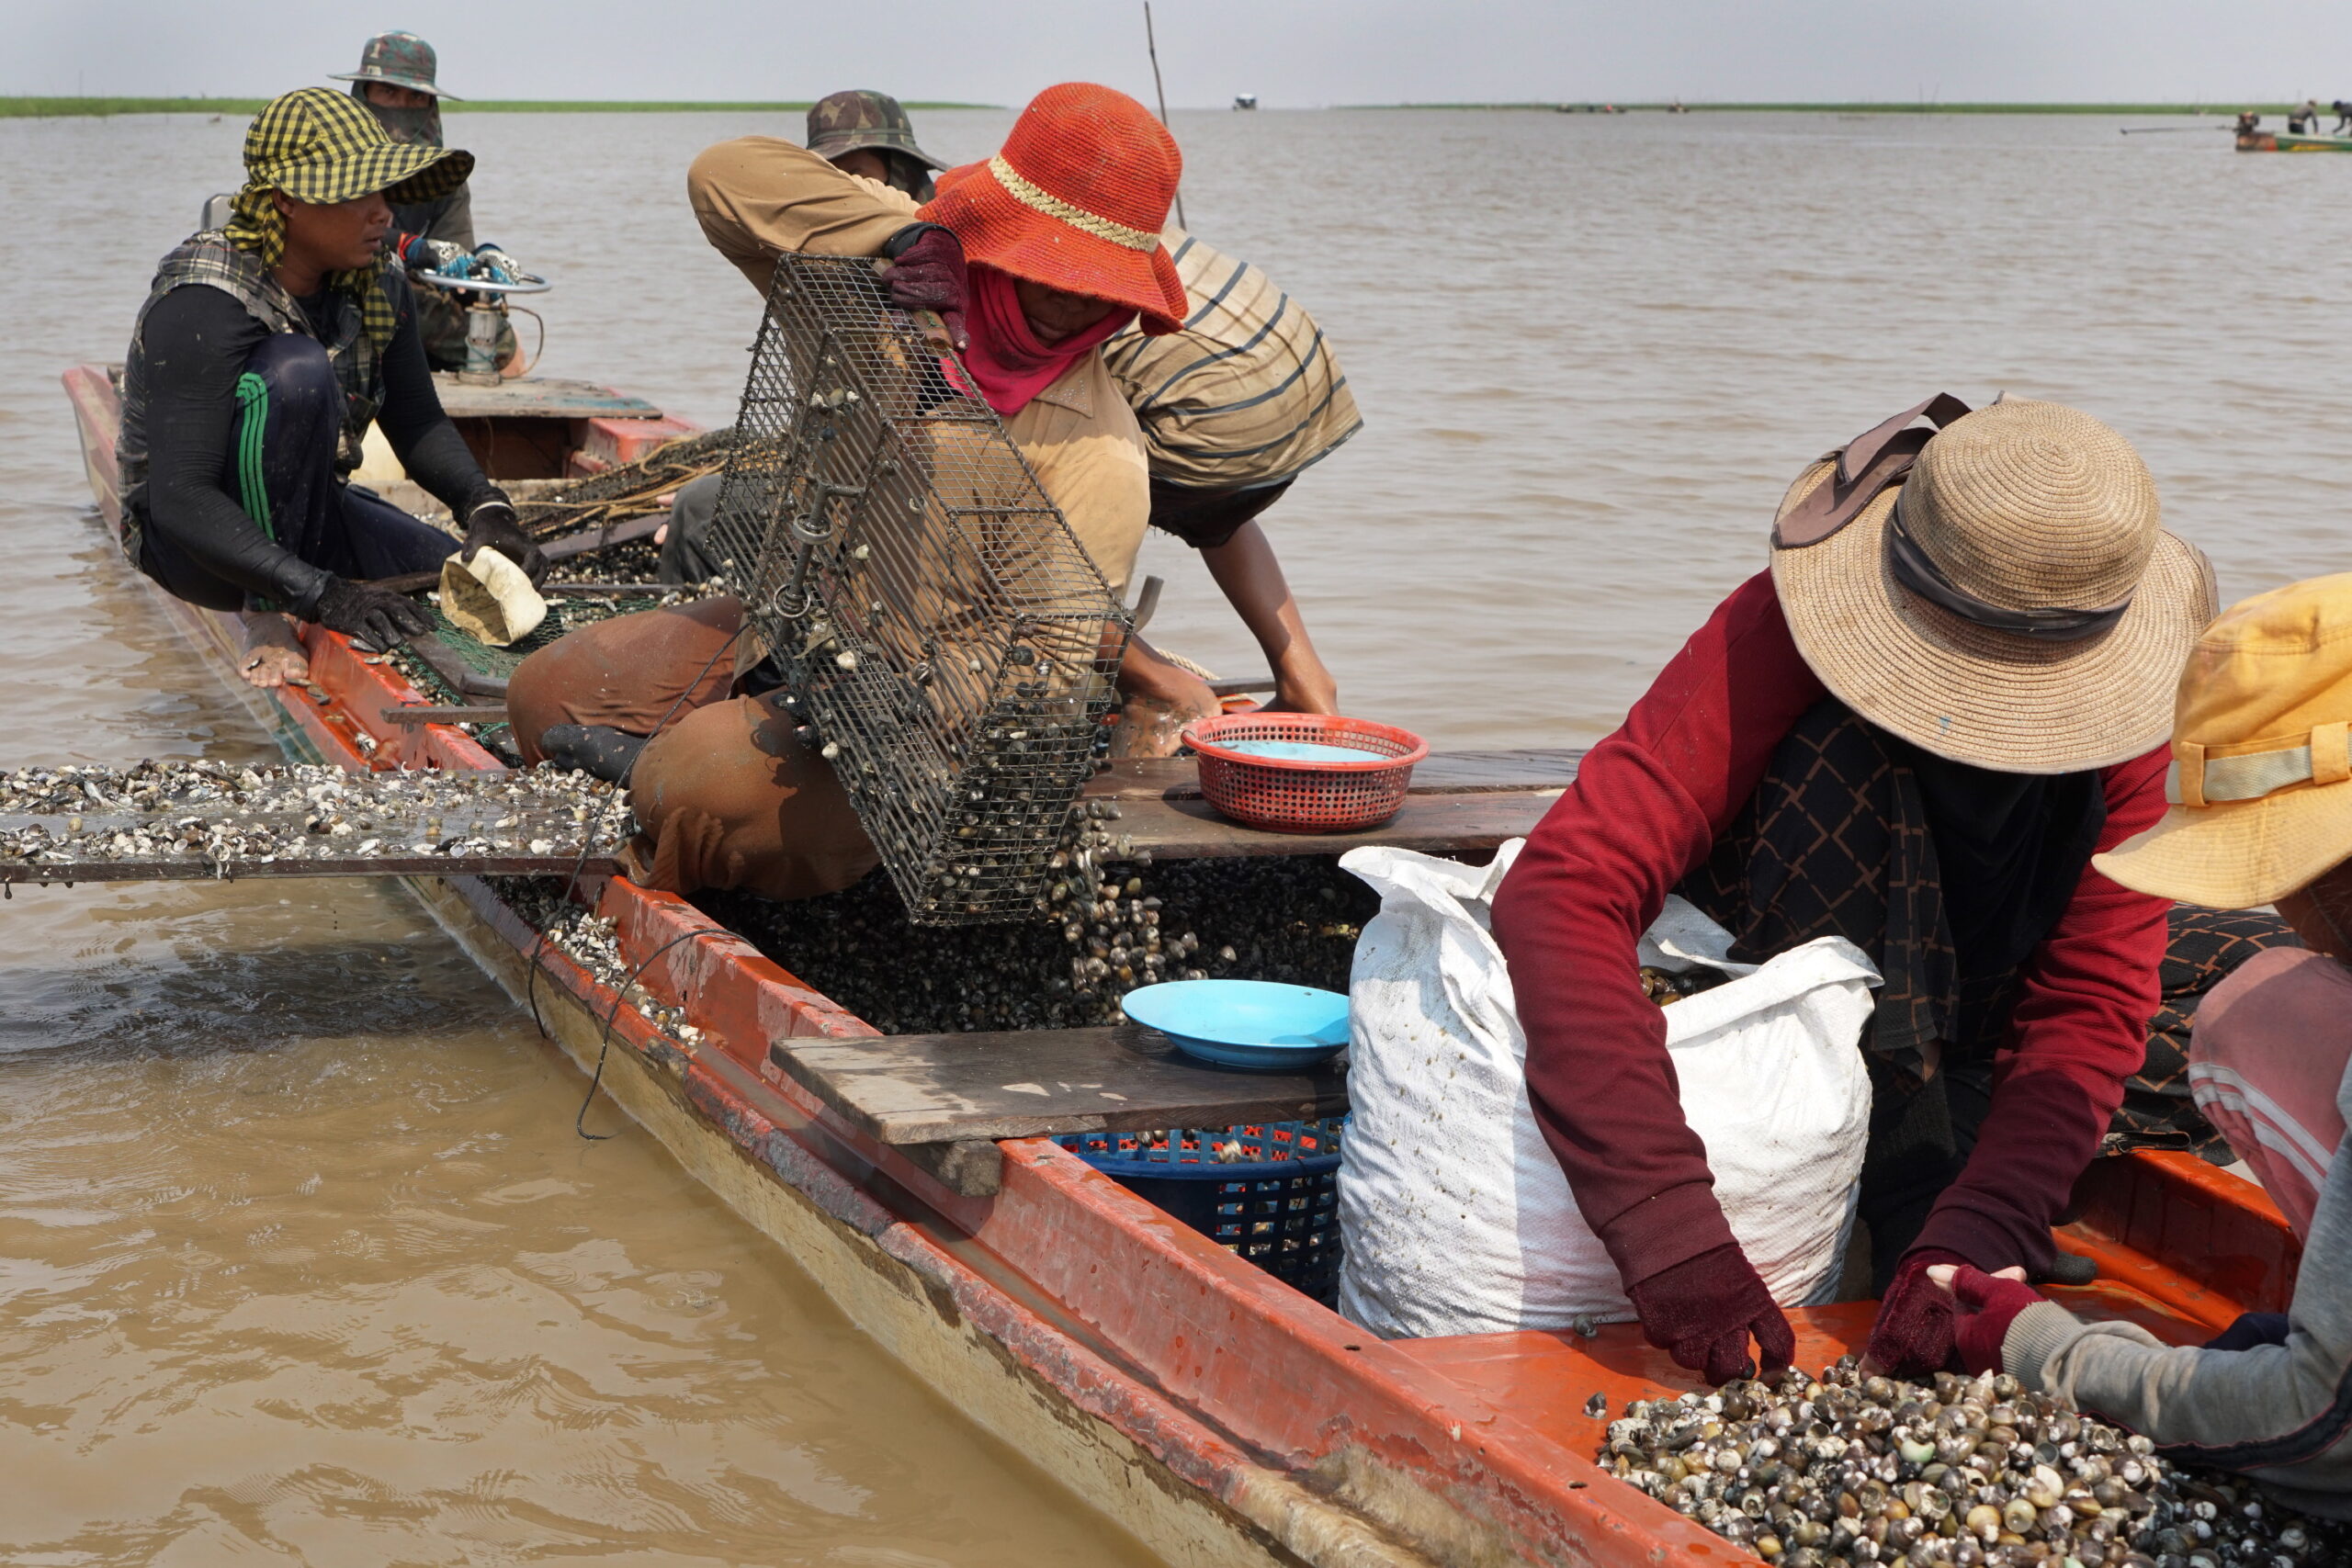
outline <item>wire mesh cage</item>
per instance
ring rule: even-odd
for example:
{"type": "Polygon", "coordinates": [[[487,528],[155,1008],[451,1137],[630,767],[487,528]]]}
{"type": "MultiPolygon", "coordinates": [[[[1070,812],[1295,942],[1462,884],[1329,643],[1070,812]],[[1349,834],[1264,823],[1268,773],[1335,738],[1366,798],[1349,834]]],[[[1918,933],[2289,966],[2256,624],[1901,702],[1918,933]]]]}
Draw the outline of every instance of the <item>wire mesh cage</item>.
{"type": "Polygon", "coordinates": [[[915,922],[944,925],[1009,920],[1043,909],[1056,854],[1070,838],[1077,796],[1092,772],[1129,624],[1125,610],[988,405],[969,393],[961,368],[887,299],[873,260],[787,254],[778,261],[712,526],[712,544],[744,601],[747,626],[776,661],[801,711],[831,745],[833,765],[915,922]]]}

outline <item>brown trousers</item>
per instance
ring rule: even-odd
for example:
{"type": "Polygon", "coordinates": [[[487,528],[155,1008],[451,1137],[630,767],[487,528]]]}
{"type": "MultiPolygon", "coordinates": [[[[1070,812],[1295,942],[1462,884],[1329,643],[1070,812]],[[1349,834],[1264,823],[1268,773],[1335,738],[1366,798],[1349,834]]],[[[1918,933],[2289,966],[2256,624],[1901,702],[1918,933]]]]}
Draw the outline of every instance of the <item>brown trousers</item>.
{"type": "Polygon", "coordinates": [[[628,782],[640,832],[629,853],[639,886],[684,894],[707,888],[741,889],[776,899],[797,899],[847,888],[879,863],[830,765],[795,738],[798,721],[771,697],[733,697],[735,661],[729,641],[741,624],[741,603],[726,597],[610,619],[578,629],[524,660],[510,680],[506,705],[526,764],[540,761],[539,738],[555,724],[603,726],[653,738],[640,754],[628,782]]]}

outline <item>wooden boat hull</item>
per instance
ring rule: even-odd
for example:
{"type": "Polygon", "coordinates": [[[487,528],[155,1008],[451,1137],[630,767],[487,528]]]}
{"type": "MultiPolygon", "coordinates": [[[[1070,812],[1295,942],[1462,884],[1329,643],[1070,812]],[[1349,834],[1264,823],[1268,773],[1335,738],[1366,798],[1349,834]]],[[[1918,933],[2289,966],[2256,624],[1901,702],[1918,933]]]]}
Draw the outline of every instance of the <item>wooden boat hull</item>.
{"type": "Polygon", "coordinates": [[[2352,137],[2305,135],[2279,132],[2258,131],[2237,135],[2236,150],[2243,152],[2352,152],[2352,137]]]}
{"type": "MultiPolygon", "coordinates": [[[[744,1217],[784,1247],[863,1330],[989,1433],[1019,1449],[1172,1563],[1606,1565],[1721,1564],[1741,1554],[1593,1465],[1601,1423],[1582,1413],[1595,1391],[1617,1401],[1694,1384],[1626,1324],[1591,1338],[1535,1332],[1384,1343],[1171,1219],[1045,1140],[1007,1140],[989,1195],[972,1197],[916,1153],[878,1145],[770,1064],[768,1043],[809,1034],[854,1039],[876,1032],[679,899],[612,878],[588,889],[646,988],[704,1032],[693,1043],[670,1037],[537,934],[488,881],[414,877],[409,885],[455,938],[541,1020],[549,1036],[633,1117],[744,1217]]],[[[2069,1300],[2087,1311],[2132,1317],[2177,1340],[2203,1337],[2244,1310],[2282,1308],[2292,1290],[2297,1248],[2282,1220],[2257,1190],[2185,1156],[2139,1156],[2103,1163],[2084,1185],[2089,1210],[2061,1244],[2100,1259],[2104,1279],[2069,1300]]],[[[327,700],[247,692],[290,754],[353,766],[497,767],[473,739],[447,725],[389,723],[384,710],[423,699],[390,665],[364,663],[340,636],[307,628],[314,674],[327,700]]],[[[95,493],[107,509],[113,491],[111,387],[102,367],[68,372],[95,493]]],[[[1871,1309],[1851,1305],[1792,1312],[1804,1361],[1820,1364],[1860,1345],[1871,1309]]],[[[233,684],[234,624],[157,594],[158,603],[233,684]]]]}

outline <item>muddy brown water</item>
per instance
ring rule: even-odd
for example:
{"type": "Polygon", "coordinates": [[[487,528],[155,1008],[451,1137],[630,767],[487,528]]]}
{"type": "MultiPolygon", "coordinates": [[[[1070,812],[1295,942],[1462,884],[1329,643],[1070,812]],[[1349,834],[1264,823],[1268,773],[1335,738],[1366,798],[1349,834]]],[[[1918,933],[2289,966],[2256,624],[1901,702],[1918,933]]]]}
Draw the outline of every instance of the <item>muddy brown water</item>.
{"type": "MultiPolygon", "coordinates": [[[[644,1563],[813,1562],[870,1568],[1142,1559],[1134,1543],[942,1404],[853,1330],[785,1257],[683,1176],[642,1134],[589,1146],[571,1132],[582,1080],[402,894],[350,885],[24,891],[0,917],[0,1559],[31,1563],[504,1562],[594,1557],[644,1563]]],[[[1770,506],[1804,458],[1937,390],[2054,396],[2097,411],[2142,444],[2174,526],[2213,555],[2227,597],[2347,565],[2338,474],[2352,426],[2333,364],[2346,311],[2352,160],[2234,157],[2222,133],[2121,139],[2110,119],[1268,113],[1178,116],[1195,230],[1275,272],[1331,333],[1369,423],[1269,517],[1350,708],[1457,746],[1580,743],[1598,737],[1721,594],[1759,566],[1770,506]]],[[[234,176],[242,125],[191,118],[0,122],[0,280],[9,329],[0,339],[0,694],[9,762],[277,753],[253,710],[188,655],[95,524],[56,373],[119,352],[154,260],[234,176]]],[[[546,371],[603,378],[705,423],[730,413],[757,301],[701,242],[682,200],[682,169],[700,145],[741,130],[797,134],[788,118],[451,115],[453,140],[478,151],[481,231],[556,274],[546,371]]],[[[1146,564],[1171,581],[1156,633],[1227,673],[1254,658],[1184,549],[1155,540],[1146,564]]],[[[923,116],[924,139],[957,160],[989,151],[1007,114],[923,116]]]]}

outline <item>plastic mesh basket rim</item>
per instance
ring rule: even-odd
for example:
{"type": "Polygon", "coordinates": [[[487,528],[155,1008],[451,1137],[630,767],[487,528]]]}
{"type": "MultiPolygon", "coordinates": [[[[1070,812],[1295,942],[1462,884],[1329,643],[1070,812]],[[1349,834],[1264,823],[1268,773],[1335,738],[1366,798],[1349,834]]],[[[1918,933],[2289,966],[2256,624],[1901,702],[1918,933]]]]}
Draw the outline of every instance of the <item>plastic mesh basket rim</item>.
{"type": "Polygon", "coordinates": [[[1188,1158],[1156,1157],[1118,1150],[1118,1140],[1141,1136],[1134,1133],[1057,1134],[1053,1142],[1105,1174],[1119,1177],[1239,1183],[1285,1178],[1313,1179],[1336,1170],[1348,1118],[1342,1116],[1311,1121],[1242,1123],[1222,1128],[1171,1128],[1170,1149],[1189,1138],[1195,1145],[1188,1158]],[[1224,1163],[1199,1156],[1216,1143],[1248,1139],[1257,1142],[1261,1150],[1286,1140],[1294,1150],[1301,1137],[1312,1137],[1319,1147],[1313,1153],[1288,1152],[1275,1158],[1224,1163]],[[1109,1143],[1108,1149],[1088,1149],[1089,1142],[1109,1143]]]}

